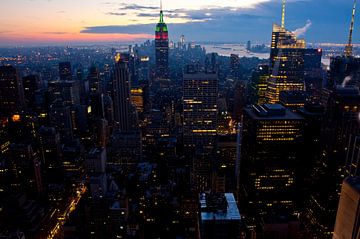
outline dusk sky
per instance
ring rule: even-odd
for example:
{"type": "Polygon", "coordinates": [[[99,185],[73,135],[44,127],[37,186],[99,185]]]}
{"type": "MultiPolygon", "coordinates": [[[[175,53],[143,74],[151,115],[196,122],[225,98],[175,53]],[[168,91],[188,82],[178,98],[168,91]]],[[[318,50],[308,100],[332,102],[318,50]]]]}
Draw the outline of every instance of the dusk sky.
{"type": "MultiPolygon", "coordinates": [[[[3,0],[0,12],[0,45],[39,44],[68,44],[82,42],[100,42],[104,41],[141,42],[147,39],[152,39],[159,12],[159,1],[148,0],[11,0],[3,0]]],[[[182,33],[188,41],[243,42],[249,40],[259,43],[270,43],[272,23],[280,23],[281,13],[281,0],[164,0],[163,3],[166,23],[168,23],[171,38],[176,42],[182,33]]],[[[306,38],[307,42],[325,42],[342,43],[346,42],[353,4],[353,0],[288,0],[286,12],[286,27],[292,31],[304,27],[307,23],[308,29],[302,36],[306,38]]],[[[357,16],[355,24],[354,43],[360,42],[360,20],[357,16]]]]}

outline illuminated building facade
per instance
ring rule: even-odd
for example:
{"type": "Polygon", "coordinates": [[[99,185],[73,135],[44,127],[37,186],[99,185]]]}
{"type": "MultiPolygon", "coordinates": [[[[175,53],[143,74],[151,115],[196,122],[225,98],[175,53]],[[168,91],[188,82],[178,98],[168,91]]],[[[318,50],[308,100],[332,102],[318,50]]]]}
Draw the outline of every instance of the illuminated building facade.
{"type": "Polygon", "coordinates": [[[132,87],[131,90],[131,101],[134,106],[135,106],[138,113],[142,113],[144,110],[144,92],[142,88],[140,87],[132,87]]]}
{"type": "Polygon", "coordinates": [[[267,101],[267,89],[269,77],[269,66],[264,64],[257,66],[257,68],[253,71],[252,78],[252,83],[251,85],[254,97],[253,101],[251,102],[254,102],[261,105],[261,104],[265,104],[267,101]]]}
{"type": "Polygon", "coordinates": [[[10,116],[16,113],[19,113],[23,110],[25,102],[24,97],[24,91],[22,81],[20,77],[19,78],[19,73],[17,69],[11,66],[0,66],[0,116],[10,116]]]}
{"type": "Polygon", "coordinates": [[[160,20],[156,27],[155,36],[155,46],[156,68],[156,78],[160,80],[165,80],[169,78],[168,66],[169,62],[169,46],[168,29],[166,23],[164,22],[163,13],[162,9],[161,8],[160,15],[160,20]]]}
{"type": "Polygon", "coordinates": [[[140,57],[140,60],[138,68],[138,78],[139,84],[148,84],[149,82],[150,73],[149,64],[149,57],[147,56],[144,56],[140,57]]]}
{"type": "Polygon", "coordinates": [[[203,148],[212,149],[214,146],[217,133],[217,106],[218,84],[218,76],[214,73],[201,72],[199,69],[195,69],[189,66],[183,78],[183,109],[184,119],[183,126],[184,146],[187,148],[195,149],[203,148]]]}
{"type": "Polygon", "coordinates": [[[301,144],[303,139],[304,118],[280,105],[264,104],[266,105],[255,105],[245,109],[243,125],[241,166],[240,177],[240,181],[244,189],[244,202],[248,203],[250,212],[254,215],[260,215],[264,220],[270,218],[275,221],[282,216],[287,217],[292,214],[296,203],[296,193],[295,189],[296,181],[296,166],[298,162],[300,150],[302,150],[301,144]]]}
{"type": "Polygon", "coordinates": [[[304,90],[304,54],[306,45],[304,39],[297,39],[295,34],[278,25],[274,24],[273,27],[270,58],[270,77],[268,81],[268,86],[267,93],[268,103],[275,104],[279,102],[279,96],[281,91],[288,90],[304,90]]]}
{"type": "Polygon", "coordinates": [[[293,109],[295,110],[299,108],[304,107],[306,102],[306,96],[304,91],[284,91],[280,92],[279,100],[281,104],[287,108],[293,109]]]}
{"type": "Polygon", "coordinates": [[[348,177],[343,182],[337,214],[334,233],[333,239],[355,239],[360,238],[360,177],[348,177]]]}

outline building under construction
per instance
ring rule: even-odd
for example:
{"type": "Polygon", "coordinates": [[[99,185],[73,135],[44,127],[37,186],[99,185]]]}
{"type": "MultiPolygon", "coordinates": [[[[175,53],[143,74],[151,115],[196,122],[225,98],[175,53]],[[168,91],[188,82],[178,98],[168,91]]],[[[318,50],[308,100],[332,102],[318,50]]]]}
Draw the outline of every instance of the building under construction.
{"type": "Polygon", "coordinates": [[[330,72],[327,87],[331,89],[336,89],[337,86],[345,87],[350,86],[360,87],[360,58],[355,57],[353,54],[353,33],[355,20],[356,6],[356,0],[354,2],[349,32],[348,41],[345,47],[343,56],[338,56],[331,58],[330,67],[330,72]]]}

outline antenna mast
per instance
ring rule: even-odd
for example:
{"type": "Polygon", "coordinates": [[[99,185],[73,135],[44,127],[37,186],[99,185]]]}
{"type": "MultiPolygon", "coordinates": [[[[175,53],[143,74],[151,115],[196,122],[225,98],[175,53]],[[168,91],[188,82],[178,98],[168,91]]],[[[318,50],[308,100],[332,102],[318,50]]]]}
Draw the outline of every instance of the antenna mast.
{"type": "Polygon", "coordinates": [[[285,16],[286,4],[286,0],[282,0],[282,16],[281,27],[284,28],[285,28],[285,16]]]}
{"type": "Polygon", "coordinates": [[[356,0],[354,0],[354,4],[352,12],[352,17],[350,27],[349,37],[347,46],[345,48],[345,56],[348,57],[352,56],[353,52],[352,35],[353,35],[354,25],[356,9],[356,0]]]}

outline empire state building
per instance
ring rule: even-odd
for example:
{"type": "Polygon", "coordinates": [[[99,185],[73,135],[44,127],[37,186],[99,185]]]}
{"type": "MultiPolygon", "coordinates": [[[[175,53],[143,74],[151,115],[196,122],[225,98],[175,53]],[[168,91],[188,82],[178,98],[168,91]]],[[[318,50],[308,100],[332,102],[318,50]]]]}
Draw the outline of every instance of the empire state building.
{"type": "Polygon", "coordinates": [[[156,78],[159,80],[165,80],[169,78],[168,61],[169,63],[169,46],[168,29],[166,23],[164,22],[163,15],[162,7],[161,6],[160,16],[160,20],[156,27],[155,36],[155,41],[156,69],[156,78]]]}

